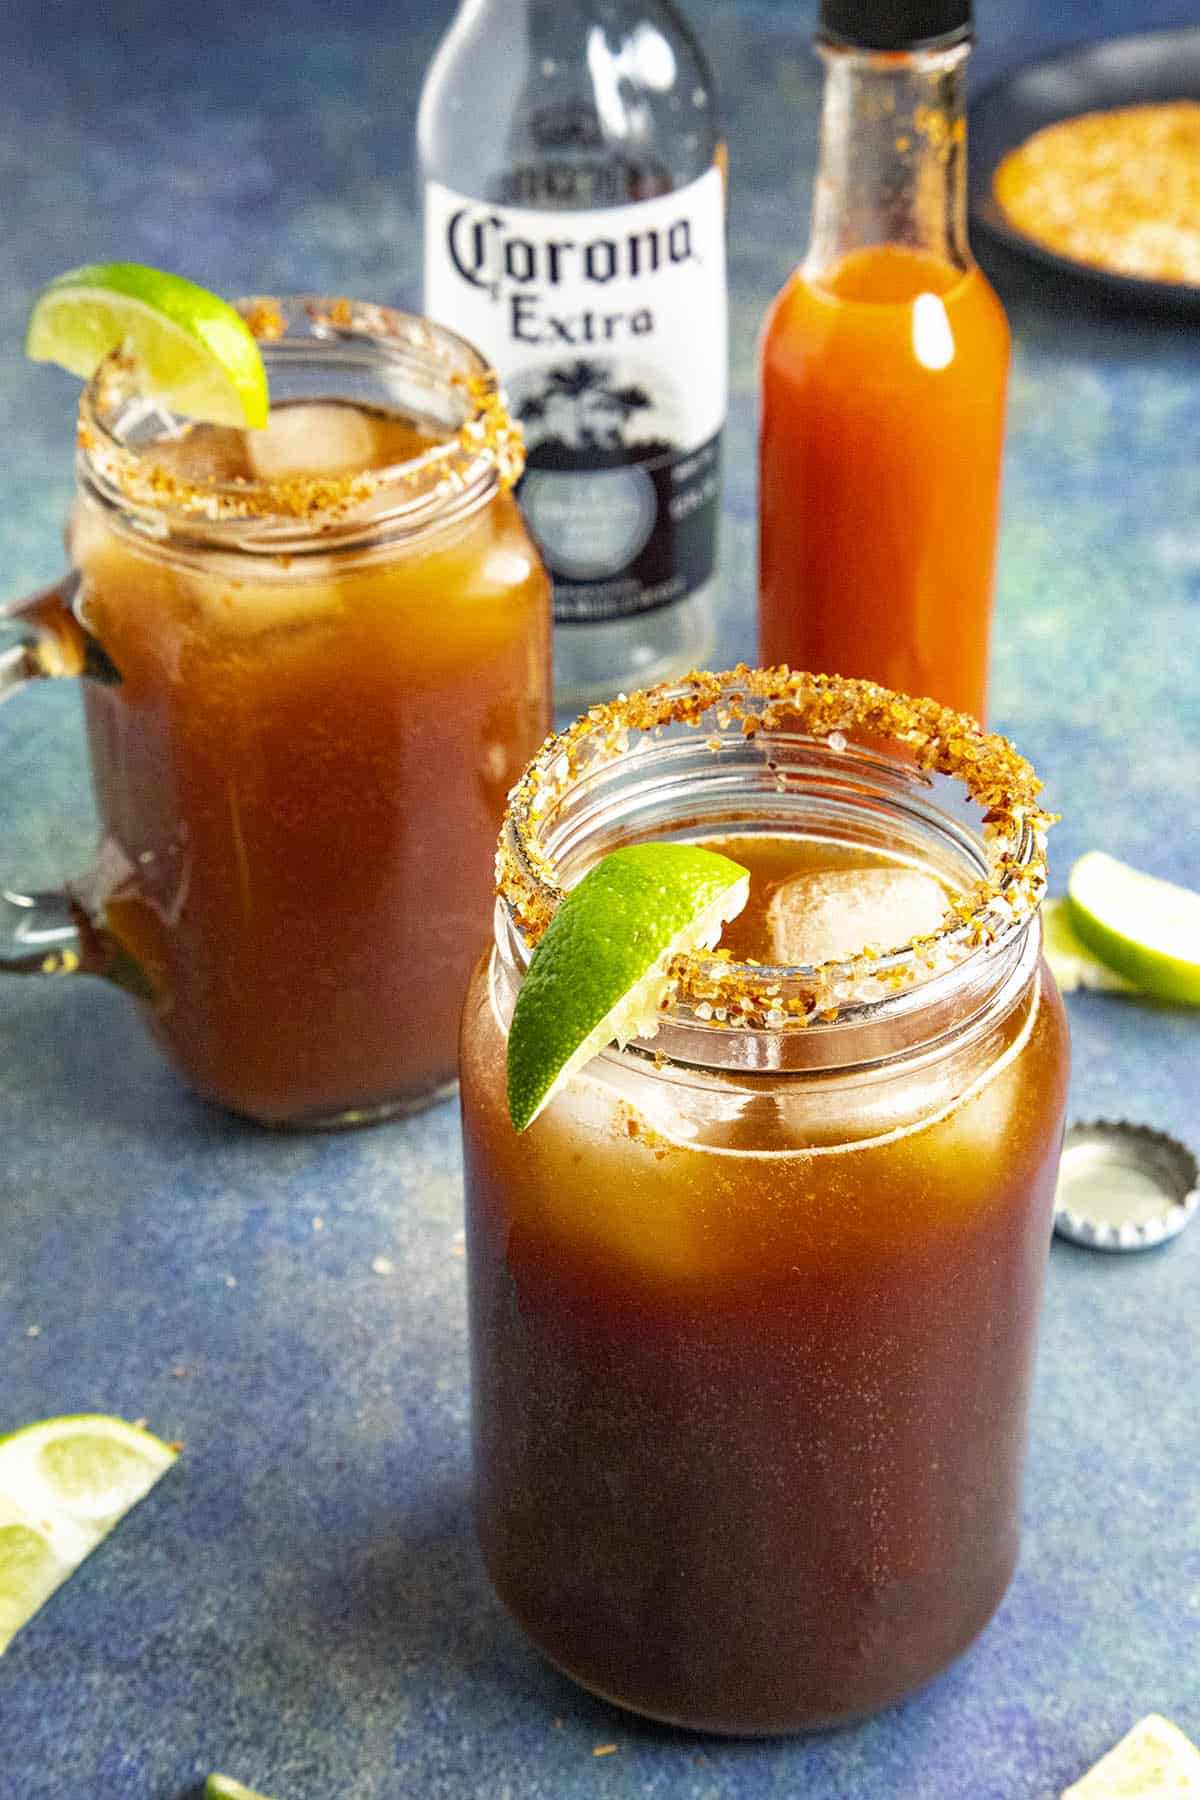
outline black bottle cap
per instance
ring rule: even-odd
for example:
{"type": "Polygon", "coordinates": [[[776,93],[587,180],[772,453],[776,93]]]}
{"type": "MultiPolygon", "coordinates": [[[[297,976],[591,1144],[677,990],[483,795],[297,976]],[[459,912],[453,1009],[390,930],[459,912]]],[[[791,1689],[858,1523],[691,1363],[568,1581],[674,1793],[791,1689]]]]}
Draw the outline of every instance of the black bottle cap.
{"type": "Polygon", "coordinates": [[[969,38],[973,30],[973,0],[820,0],[818,39],[845,47],[887,51],[945,48],[969,38]]]}

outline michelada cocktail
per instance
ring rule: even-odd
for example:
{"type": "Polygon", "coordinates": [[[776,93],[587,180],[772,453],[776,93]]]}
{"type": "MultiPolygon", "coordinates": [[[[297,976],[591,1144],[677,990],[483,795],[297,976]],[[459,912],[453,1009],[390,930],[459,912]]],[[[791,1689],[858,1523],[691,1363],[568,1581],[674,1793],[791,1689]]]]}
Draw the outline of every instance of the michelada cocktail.
{"type": "Polygon", "coordinates": [[[181,421],[144,398],[137,371],[118,357],[102,368],[84,399],[71,551],[80,578],[74,609],[112,678],[84,683],[90,754],[104,840],[87,907],[140,969],[150,992],[147,1019],[174,1062],[201,1092],[266,1123],[346,1123],[421,1103],[454,1082],[460,997],[491,917],[493,844],[506,793],[549,725],[549,584],[510,493],[522,456],[490,370],[467,344],[417,317],[345,301],[252,302],[242,310],[260,336],[273,400],[264,431],[181,421]]]}
{"type": "MultiPolygon", "coordinates": [[[[463,1069],[478,1525],[486,1563],[500,1594],[539,1647],[578,1681],[621,1704],[668,1721],[735,1733],[825,1726],[884,1707],[939,1672],[983,1628],[1015,1566],[1030,1382],[1069,1058],[1062,1005],[1039,953],[1046,817],[1028,764],[963,716],[862,683],[741,669],[597,708],[540,754],[516,793],[501,842],[496,950],[476,972],[464,1022],[463,1069]],[[713,850],[748,877],[748,898],[717,947],[669,957],[656,1036],[604,1050],[548,1090],[529,1126],[506,1037],[556,920],[585,893],[580,879],[628,856],[629,848],[713,850]]],[[[605,925],[579,917],[574,946],[603,961],[605,925]]]]}

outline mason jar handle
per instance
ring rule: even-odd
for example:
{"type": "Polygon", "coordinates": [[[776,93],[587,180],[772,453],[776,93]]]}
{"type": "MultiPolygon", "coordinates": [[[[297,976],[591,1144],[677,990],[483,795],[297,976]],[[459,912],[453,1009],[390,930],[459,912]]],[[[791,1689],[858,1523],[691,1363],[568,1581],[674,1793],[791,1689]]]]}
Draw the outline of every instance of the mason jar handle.
{"type": "MultiPolygon", "coordinates": [[[[108,979],[143,999],[153,998],[153,990],[145,974],[119,942],[90,918],[68,888],[35,893],[8,887],[0,877],[0,974],[36,975],[93,974],[108,979]]],[[[0,611],[0,704],[32,681],[45,678],[82,677],[112,685],[120,682],[120,674],[97,640],[80,624],[72,607],[80,578],[70,571],[61,580],[0,611]]]]}

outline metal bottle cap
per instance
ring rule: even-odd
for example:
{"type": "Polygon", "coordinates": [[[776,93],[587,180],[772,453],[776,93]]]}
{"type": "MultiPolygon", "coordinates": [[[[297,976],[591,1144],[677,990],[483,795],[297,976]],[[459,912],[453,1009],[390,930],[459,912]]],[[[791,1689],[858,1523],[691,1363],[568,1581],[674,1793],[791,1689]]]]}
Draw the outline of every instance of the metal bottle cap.
{"type": "Polygon", "coordinates": [[[1171,1136],[1127,1121],[1097,1121],[1072,1124],[1065,1136],[1055,1200],[1055,1232],[1086,1247],[1115,1252],[1135,1251],[1161,1244],[1183,1230],[1200,1205],[1197,1159],[1187,1147],[1171,1136]]]}

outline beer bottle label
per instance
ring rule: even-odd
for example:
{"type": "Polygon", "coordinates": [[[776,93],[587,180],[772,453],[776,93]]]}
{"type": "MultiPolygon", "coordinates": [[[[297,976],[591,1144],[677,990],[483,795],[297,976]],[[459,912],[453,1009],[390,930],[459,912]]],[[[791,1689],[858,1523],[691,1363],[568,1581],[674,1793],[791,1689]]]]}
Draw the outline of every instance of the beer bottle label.
{"type": "Polygon", "coordinates": [[[498,369],[529,448],[519,499],[555,583],[555,617],[563,623],[611,620],[673,604],[710,579],[715,561],[721,438],[727,403],[724,201],[721,174],[715,167],[697,181],[666,194],[611,208],[545,211],[472,199],[430,179],[425,188],[425,311],[472,342],[498,369]]]}

